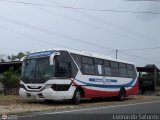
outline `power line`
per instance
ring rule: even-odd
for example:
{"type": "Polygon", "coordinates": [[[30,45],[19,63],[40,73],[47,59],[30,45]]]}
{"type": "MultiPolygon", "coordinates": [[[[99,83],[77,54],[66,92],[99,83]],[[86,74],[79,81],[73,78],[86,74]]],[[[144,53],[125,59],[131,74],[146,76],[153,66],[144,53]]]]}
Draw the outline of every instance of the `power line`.
{"type": "Polygon", "coordinates": [[[112,51],[106,54],[107,55],[109,56],[110,55],[116,52],[114,51],[116,50],[112,50],[112,51]]]}
{"type": "Polygon", "coordinates": [[[90,46],[93,46],[98,47],[102,49],[107,49],[111,50],[111,48],[104,46],[99,45],[95,43],[91,43],[87,41],[84,41],[84,40],[72,37],[73,36],[66,35],[59,33],[48,30],[44,28],[35,26],[21,22],[13,19],[11,19],[4,17],[0,16],[0,20],[11,23],[16,24],[21,26],[26,27],[30,29],[39,30],[37,31],[45,32],[45,33],[60,37],[62,37],[66,39],[68,39],[74,41],[76,40],[76,42],[80,42],[86,45],[86,44],[90,46]]]}
{"type": "MultiPolygon", "coordinates": [[[[120,35],[118,36],[124,37],[130,39],[134,39],[134,41],[141,42],[143,42],[143,44],[150,44],[148,45],[152,44],[148,42],[147,43],[143,41],[147,41],[146,40],[136,39],[138,38],[133,38],[127,35],[122,34],[117,32],[112,31],[105,28],[100,27],[95,25],[89,24],[78,20],[78,21],[72,18],[69,18],[73,20],[81,23],[84,24],[91,26],[97,29],[105,31],[110,32],[113,34],[120,35]]],[[[114,25],[114,27],[121,28],[118,26],[110,23],[112,26],[114,25]]],[[[88,18],[88,15],[84,13],[81,12],[81,15],[82,13],[85,17],[87,15],[88,18]]],[[[45,9],[42,10],[44,10],[50,13],[52,12],[45,9]]],[[[17,3],[16,1],[8,1],[10,2],[17,3]]],[[[89,17],[92,18],[94,17],[90,15],[89,17]]],[[[25,3],[23,2],[19,2],[18,0],[18,3],[25,3]]],[[[1,1],[5,1],[7,0],[3,0],[1,1]]],[[[43,9],[41,8],[40,8],[38,9],[43,9]]],[[[129,31],[127,30],[126,30],[124,31],[129,31]]],[[[27,2],[26,4],[28,4],[27,2]]],[[[58,6],[60,6],[59,4],[58,6]]],[[[37,6],[36,8],[38,8],[37,6]]],[[[75,12],[77,12],[76,10],[75,12]]],[[[94,18],[95,20],[95,17],[94,18]]]]}
{"type": "Polygon", "coordinates": [[[150,44],[148,45],[152,44],[148,42],[147,43],[142,40],[130,37],[131,36],[126,35],[116,32],[110,30],[105,28],[99,27],[99,26],[84,22],[80,20],[78,20],[74,18],[69,17],[65,15],[62,15],[58,13],[58,14],[54,12],[54,13],[51,11],[43,8],[37,7],[35,7],[41,10],[48,12],[46,13],[54,14],[55,16],[55,14],[61,17],[63,17],[71,20],[85,25],[89,26],[94,28],[105,32],[109,32],[113,34],[115,34],[122,37],[129,38],[130,40],[134,40],[138,42],[143,42],[143,44],[148,44],[146,45],[150,44]]]}
{"type": "Polygon", "coordinates": [[[0,47],[0,49],[10,51],[14,52],[13,51],[17,52],[22,51],[28,51],[26,50],[14,49],[7,48],[3,47],[0,47]]]}
{"type": "MultiPolygon", "coordinates": [[[[33,40],[36,41],[46,44],[51,46],[55,45],[59,47],[65,48],[74,49],[75,51],[75,48],[61,45],[57,44],[56,44],[52,42],[45,41],[41,39],[28,35],[27,35],[23,33],[18,32],[11,29],[5,27],[1,25],[0,24],[0,28],[5,30],[16,34],[25,38],[28,38],[33,40]]],[[[15,50],[18,51],[22,51],[20,50],[15,50]]],[[[9,49],[12,50],[14,49],[9,49]]],[[[9,50],[8,48],[7,50],[9,50]]]]}
{"type": "MultiPolygon", "coordinates": [[[[123,50],[116,50],[118,49],[115,50],[108,54],[112,54],[115,53],[116,55],[116,59],[118,59],[118,53],[120,53],[124,55],[131,56],[135,58],[136,56],[137,59],[141,59],[147,61],[152,61],[158,63],[160,62],[160,61],[155,60],[148,58],[147,58],[140,56],[128,53],[125,52],[127,51],[123,52],[123,50]]],[[[144,50],[153,49],[151,48],[145,48],[141,49],[134,49],[137,50],[144,50]]],[[[158,47],[157,46],[157,48],[158,48],[158,47]]],[[[159,48],[160,48],[160,47],[159,46],[159,48]]]]}
{"type": "Polygon", "coordinates": [[[7,28],[1,25],[0,24],[0,28],[13,33],[17,34],[26,38],[26,37],[33,40],[46,44],[51,46],[54,45],[61,47],[65,47],[60,45],[54,43],[54,44],[51,42],[46,41],[33,37],[32,36],[21,33],[7,28]]]}
{"type": "MultiPolygon", "coordinates": [[[[115,27],[126,32],[131,32],[134,36],[137,35],[142,37],[143,36],[144,37],[144,35],[136,34],[136,32],[134,32],[125,28],[121,27],[118,25],[112,23],[103,19],[101,19],[92,15],[90,15],[86,13],[78,11],[74,11],[76,12],[93,20],[103,23],[103,24],[108,25],[110,24],[110,26],[114,26],[115,27]]],[[[151,42],[154,43],[155,43],[155,42],[151,41],[154,40],[151,38],[146,38],[148,37],[143,38],[145,40],[134,38],[136,37],[130,37],[130,36],[115,32],[114,33],[120,36],[122,36],[126,38],[133,39],[134,41],[143,42],[141,43],[151,45],[151,42]]],[[[160,42],[157,41],[156,42],[157,43],[156,44],[160,42]]]]}
{"type": "Polygon", "coordinates": [[[51,14],[55,15],[55,14],[61,17],[66,18],[79,23],[92,27],[96,29],[101,30],[105,32],[109,32],[113,34],[115,34],[122,37],[129,38],[130,40],[133,39],[138,42],[141,42],[142,41],[144,45],[145,44],[149,44],[149,45],[152,43],[148,43],[147,41],[147,43],[142,40],[139,39],[133,38],[129,36],[116,32],[110,30],[105,28],[99,27],[99,26],[84,22],[80,20],[74,18],[68,17],[68,16],[53,12],[49,10],[42,8],[33,6],[36,8],[44,11],[51,14]]]}
{"type": "Polygon", "coordinates": [[[125,0],[128,1],[136,2],[134,1],[139,2],[143,2],[141,1],[146,2],[160,2],[160,0],[125,0]]]}
{"type": "Polygon", "coordinates": [[[153,47],[149,48],[144,48],[136,49],[132,49],[120,50],[118,51],[138,51],[151,50],[160,49],[160,47],[153,47]]]}
{"type": "MultiPolygon", "coordinates": [[[[5,27],[4,26],[0,25],[0,28],[5,30],[16,34],[25,38],[28,38],[38,42],[37,41],[49,45],[53,46],[53,45],[59,46],[59,47],[62,47],[62,48],[69,48],[69,49],[74,49],[75,50],[77,49],[78,50],[77,48],[76,49],[72,47],[64,46],[63,45],[55,44],[56,43],[48,42],[48,41],[45,41],[41,39],[29,35],[27,35],[23,33],[21,33],[5,27]]],[[[6,48],[3,48],[7,50],[12,50],[13,51],[13,49],[6,49],[6,48]]],[[[16,51],[22,51],[22,50],[16,50],[16,51]]],[[[23,51],[25,51],[23,50],[23,51]]]]}
{"type": "MultiPolygon", "coordinates": [[[[35,37],[27,36],[21,33],[19,33],[12,30],[10,30],[2,26],[0,26],[2,28],[10,31],[9,31],[14,32],[20,35],[25,36],[25,37],[28,37],[35,40],[41,41],[41,40],[33,38],[35,37]]],[[[14,20],[12,22],[10,21],[11,23],[13,22],[14,23],[14,22],[17,23],[18,25],[24,25],[27,26],[27,27],[32,28],[33,27],[33,28],[37,28],[35,26],[29,25],[21,22],[18,22],[14,20]]],[[[146,59],[147,60],[147,58],[139,57],[139,56],[135,56],[142,59],[146,59]]],[[[155,60],[148,59],[148,60],[150,60],[150,61],[155,61],[155,60]]],[[[103,46],[103,49],[106,49],[106,48],[104,48],[104,46],[103,46]]],[[[128,54],[134,56],[136,55],[128,54]]],[[[108,48],[113,50],[112,48],[108,48]]],[[[99,47],[99,46],[96,46],[96,47],[99,47]]],[[[123,54],[126,54],[126,53],[123,53],[123,54]]],[[[49,44],[51,44],[50,42],[49,44]]],[[[11,19],[8,19],[11,20],[11,19]]],[[[41,29],[44,30],[41,28],[41,29]]],[[[46,43],[47,43],[47,42],[46,43]]],[[[102,47],[102,46],[101,46],[102,47]]],[[[121,52],[122,53],[122,52],[121,52]]]]}
{"type": "MultiPolygon", "coordinates": [[[[113,27],[115,27],[128,33],[129,32],[135,36],[136,35],[144,39],[145,40],[130,37],[130,36],[119,33],[109,30],[102,28],[98,26],[98,27],[94,25],[93,27],[100,29],[99,28],[101,29],[99,30],[104,30],[115,34],[120,36],[123,37],[131,39],[134,39],[134,41],[142,42],[143,44],[150,44],[148,45],[152,44],[148,42],[152,42],[153,44],[153,41],[150,41],[154,39],[152,38],[148,38],[147,36],[143,35],[140,34],[136,32],[129,29],[125,28],[121,26],[111,22],[105,19],[102,19],[86,13],[76,10],[71,10],[71,11],[79,14],[83,16],[96,21],[99,22],[103,23],[103,24],[108,26],[109,25],[113,27]],[[147,40],[147,43],[146,42],[147,40]]],[[[63,6],[64,5],[59,2],[52,0],[53,1],[47,0],[45,0],[52,4],[61,5],[63,6]],[[52,2],[54,1],[55,3],[52,2]]],[[[160,40],[156,41],[157,42],[156,44],[160,42],[158,41],[160,40]]]]}
{"type": "MultiPolygon", "coordinates": [[[[16,32],[7,28],[3,26],[0,26],[2,28],[7,30],[11,32],[15,32],[15,33],[25,37],[28,37],[35,40],[40,41],[42,40],[26,35],[18,32],[16,32]]],[[[150,59],[139,56],[135,55],[122,52],[121,51],[122,54],[131,56],[141,59],[149,61],[160,62],[158,61],[157,61],[150,59]]],[[[50,42],[49,44],[51,44],[50,42]]],[[[64,46],[63,45],[63,47],[64,47],[64,46]]],[[[110,47],[110,49],[111,49],[111,48],[110,47]]]]}
{"type": "MultiPolygon", "coordinates": [[[[126,32],[129,32],[135,35],[135,34],[141,37],[145,37],[144,38],[149,40],[150,42],[150,39],[154,39],[153,38],[149,38],[144,35],[140,34],[136,32],[125,28],[121,26],[115,24],[109,21],[100,19],[98,17],[98,20],[104,23],[104,22],[108,24],[107,25],[113,26],[117,28],[126,32]]],[[[69,19],[73,20],[77,22],[79,22],[85,24],[87,23],[83,22],[79,20],[77,20],[73,18],[69,18],[69,19]]],[[[35,7],[44,11],[48,11],[46,12],[50,13],[52,12],[48,10],[43,8],[35,7]]],[[[92,26],[92,27],[100,29],[98,28],[100,28],[101,31],[103,29],[101,28],[90,24],[86,24],[88,25],[92,26]]],[[[91,15],[88,16],[95,19],[97,19],[95,16],[91,15]]],[[[58,3],[57,5],[59,6],[63,6],[63,4],[58,3]]],[[[67,17],[68,18],[68,17],[63,15],[57,14],[62,17],[67,17]]],[[[82,15],[88,15],[86,13],[80,12],[84,14],[82,15]]],[[[50,2],[47,0],[46,0],[46,1],[50,2]]],[[[53,2],[53,0],[52,0],[52,4],[53,2]]],[[[7,0],[3,0],[5,1],[7,0]]],[[[13,2],[15,2],[14,0],[13,2]]]]}
{"type": "MultiPolygon", "coordinates": [[[[61,34],[55,34],[55,32],[49,31],[43,28],[39,27],[38,27],[31,25],[21,22],[20,22],[16,20],[11,19],[3,17],[0,16],[1,20],[16,24],[21,25],[21,26],[36,30],[40,30],[39,31],[54,35],[62,37],[64,37],[65,39],[65,35],[63,36],[64,35],[61,36],[61,34]]],[[[136,58],[143,59],[149,61],[155,61],[155,60],[150,59],[135,55],[131,54],[129,54],[121,52],[123,54],[130,55],[131,56],[135,56],[136,58]]],[[[98,47],[104,49],[109,49],[113,50],[114,49],[103,46],[88,42],[87,43],[90,44],[89,45],[98,47]]],[[[81,39],[75,39],[71,37],[73,41],[74,40],[78,40],[78,41],[81,39]]],[[[69,37],[71,36],[66,36],[66,40],[67,39],[71,38],[69,37]]],[[[86,43],[86,42],[86,41],[80,41],[85,43],[86,43]]],[[[156,61],[156,62],[160,62],[158,61],[156,61]]]]}
{"type": "Polygon", "coordinates": [[[160,61],[155,60],[147,58],[140,56],[132,54],[126,53],[119,51],[119,53],[129,56],[131,56],[135,58],[142,59],[146,61],[152,61],[158,63],[160,63],[160,61]]]}
{"type": "Polygon", "coordinates": [[[59,5],[55,6],[46,4],[35,3],[27,2],[16,1],[4,0],[0,0],[6,2],[17,3],[29,5],[46,6],[44,7],[56,7],[68,9],[75,9],[79,10],[92,11],[104,12],[108,12],[123,13],[127,13],[142,14],[150,14],[159,15],[160,13],[160,12],[156,12],[144,11],[137,11],[123,10],[108,9],[103,9],[91,8],[77,7],[67,6],[63,6],[59,5]]]}

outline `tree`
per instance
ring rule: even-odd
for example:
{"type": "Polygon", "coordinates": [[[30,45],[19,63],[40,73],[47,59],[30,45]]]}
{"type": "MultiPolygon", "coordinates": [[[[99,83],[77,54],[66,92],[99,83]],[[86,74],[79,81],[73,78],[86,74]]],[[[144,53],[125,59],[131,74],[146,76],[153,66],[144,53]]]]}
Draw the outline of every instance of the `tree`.
{"type": "MultiPolygon", "coordinates": [[[[154,70],[153,72],[149,72],[142,75],[143,78],[154,78],[154,70]]],[[[154,64],[148,64],[144,67],[147,68],[154,69],[158,69],[158,67],[154,64]]]]}
{"type": "Polygon", "coordinates": [[[159,68],[154,64],[148,64],[144,67],[149,68],[159,68]]]}
{"type": "Polygon", "coordinates": [[[8,71],[4,72],[3,78],[1,78],[1,81],[5,88],[15,88],[19,86],[19,82],[20,74],[18,71],[14,71],[13,67],[12,69],[11,67],[8,71]]]}
{"type": "Polygon", "coordinates": [[[10,60],[19,60],[23,57],[29,53],[30,52],[22,53],[24,52],[20,52],[16,55],[14,55],[8,56],[9,61],[10,60]]]}
{"type": "MultiPolygon", "coordinates": [[[[154,78],[154,72],[152,73],[147,73],[142,75],[142,78],[154,78]]],[[[149,68],[153,68],[156,69],[154,68],[158,69],[158,67],[154,64],[148,64],[144,67],[149,68]]],[[[160,87],[160,73],[158,71],[157,76],[157,85],[159,85],[160,87]]]]}
{"type": "Polygon", "coordinates": [[[20,60],[20,59],[26,55],[25,53],[21,52],[19,52],[16,56],[16,58],[20,60]]]}

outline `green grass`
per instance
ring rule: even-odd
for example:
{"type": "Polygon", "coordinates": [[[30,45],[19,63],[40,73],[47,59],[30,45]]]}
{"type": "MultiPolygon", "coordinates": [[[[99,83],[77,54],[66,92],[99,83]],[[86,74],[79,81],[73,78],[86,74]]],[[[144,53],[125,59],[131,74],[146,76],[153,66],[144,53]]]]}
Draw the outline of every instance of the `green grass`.
{"type": "Polygon", "coordinates": [[[0,95],[0,100],[19,100],[21,98],[17,95],[0,95]]]}

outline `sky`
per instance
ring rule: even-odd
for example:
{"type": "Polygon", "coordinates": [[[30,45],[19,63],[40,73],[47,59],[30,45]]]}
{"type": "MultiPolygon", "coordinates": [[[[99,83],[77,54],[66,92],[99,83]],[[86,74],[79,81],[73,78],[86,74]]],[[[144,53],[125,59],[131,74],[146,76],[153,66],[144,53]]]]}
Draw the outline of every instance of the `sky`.
{"type": "Polygon", "coordinates": [[[136,66],[144,66],[147,64],[154,64],[160,67],[160,21],[160,2],[156,1],[150,1],[109,0],[0,0],[0,54],[5,54],[7,55],[16,54],[21,51],[23,52],[30,51],[49,49],[60,48],[65,48],[78,50],[85,51],[89,51],[107,55],[115,58],[116,54],[115,54],[118,49],[118,58],[126,61],[130,61],[136,64],[136,66]],[[76,9],[78,8],[84,8],[82,9],[76,9]],[[71,7],[75,9],[71,9],[71,7]],[[128,11],[130,12],[123,12],[128,11]]]}

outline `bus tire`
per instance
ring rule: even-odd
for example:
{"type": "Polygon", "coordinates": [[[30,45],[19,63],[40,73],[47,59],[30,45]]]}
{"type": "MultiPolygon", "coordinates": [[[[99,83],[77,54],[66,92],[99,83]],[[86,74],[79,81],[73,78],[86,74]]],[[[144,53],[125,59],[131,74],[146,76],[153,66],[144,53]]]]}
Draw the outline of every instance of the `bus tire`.
{"type": "Polygon", "coordinates": [[[72,99],[73,104],[77,105],[80,104],[81,98],[81,94],[79,90],[76,90],[72,99]]]}
{"type": "Polygon", "coordinates": [[[124,101],[126,94],[124,89],[122,88],[121,88],[118,95],[118,100],[120,101],[124,101]]]}

